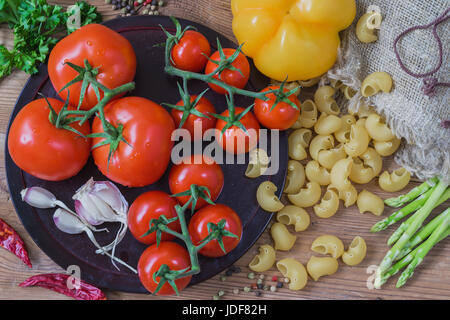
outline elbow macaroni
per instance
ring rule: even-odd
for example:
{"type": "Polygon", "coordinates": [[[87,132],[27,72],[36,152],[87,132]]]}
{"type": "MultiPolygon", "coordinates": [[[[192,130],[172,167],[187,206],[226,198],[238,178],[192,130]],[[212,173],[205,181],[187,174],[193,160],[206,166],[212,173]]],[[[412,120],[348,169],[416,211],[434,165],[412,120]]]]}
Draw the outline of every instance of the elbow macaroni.
{"type": "Polygon", "coordinates": [[[342,119],[337,116],[333,114],[327,115],[329,114],[323,113],[322,113],[319,118],[314,127],[315,132],[320,135],[328,135],[338,131],[341,128],[342,124],[342,119]]]}
{"type": "Polygon", "coordinates": [[[381,21],[381,14],[378,12],[368,12],[361,16],[357,23],[356,28],[356,35],[359,40],[364,43],[368,43],[375,42],[378,38],[375,31],[376,27],[380,25],[381,21]]]}
{"type": "Polygon", "coordinates": [[[375,140],[380,141],[389,141],[393,139],[395,137],[391,130],[382,119],[379,115],[375,113],[371,113],[367,118],[365,123],[365,127],[370,137],[375,140]]]}
{"type": "Polygon", "coordinates": [[[326,185],[330,184],[331,180],[330,179],[330,172],[325,168],[320,166],[320,165],[317,160],[312,160],[307,163],[305,170],[306,177],[307,177],[309,181],[313,181],[318,183],[320,185],[326,185]]]}
{"type": "Polygon", "coordinates": [[[353,163],[349,177],[351,181],[359,184],[363,184],[367,183],[374,178],[374,171],[371,167],[367,167],[363,161],[360,158],[357,157],[353,158],[353,163]]]}
{"type": "Polygon", "coordinates": [[[259,254],[258,254],[253,258],[249,264],[249,268],[253,271],[258,272],[263,272],[268,270],[275,264],[276,258],[276,254],[275,249],[271,246],[267,244],[265,244],[259,247],[259,254]]]}
{"type": "Polygon", "coordinates": [[[379,216],[383,213],[384,209],[384,202],[381,198],[374,194],[366,190],[364,190],[359,193],[357,200],[357,206],[359,210],[360,213],[369,212],[373,213],[374,215],[379,216]]]}
{"type": "Polygon", "coordinates": [[[326,191],[320,203],[320,204],[314,206],[313,209],[316,215],[321,218],[328,218],[334,215],[337,211],[339,207],[339,199],[338,195],[335,191],[330,189],[326,191]]]}
{"type": "Polygon", "coordinates": [[[348,142],[347,141],[346,133],[351,131],[350,130],[352,125],[356,123],[356,118],[352,115],[348,114],[341,117],[342,123],[342,125],[340,129],[334,133],[336,140],[342,143],[348,142]]]}
{"type": "Polygon", "coordinates": [[[299,119],[301,126],[305,128],[312,128],[315,124],[317,122],[318,116],[317,107],[314,101],[308,99],[303,102],[301,106],[301,114],[298,119],[299,119]]]}
{"type": "Polygon", "coordinates": [[[314,100],[318,110],[323,113],[331,115],[339,115],[340,110],[334,98],[332,97],[336,94],[336,89],[330,86],[322,86],[317,89],[314,95],[314,100]]]}
{"type": "Polygon", "coordinates": [[[288,230],[285,225],[281,223],[275,222],[272,226],[270,232],[271,230],[271,235],[274,242],[275,246],[274,245],[275,250],[288,251],[294,246],[296,240],[296,236],[291,234],[288,230]]]}
{"type": "Polygon", "coordinates": [[[326,150],[322,150],[318,153],[317,160],[321,166],[327,169],[331,169],[338,160],[345,159],[347,156],[343,144],[339,144],[337,147],[330,149],[326,150]]]}
{"type": "Polygon", "coordinates": [[[344,144],[344,149],[350,157],[356,157],[362,154],[367,150],[370,139],[368,134],[364,126],[359,125],[357,124],[351,125],[349,141],[344,144]]]}
{"type": "Polygon", "coordinates": [[[306,159],[307,155],[306,149],[310,143],[312,136],[311,130],[302,128],[294,131],[289,135],[288,142],[288,149],[290,158],[297,160],[301,160],[306,159]]]}
{"type": "Polygon", "coordinates": [[[395,136],[392,140],[383,142],[377,141],[374,140],[373,143],[374,147],[378,154],[382,156],[387,156],[391,155],[399,148],[401,140],[396,137],[395,136]]]}
{"type": "Polygon", "coordinates": [[[252,150],[251,149],[249,156],[249,163],[247,168],[244,175],[250,178],[255,178],[260,176],[263,175],[268,168],[270,160],[265,150],[263,149],[256,148],[252,150]]]}
{"type": "Polygon", "coordinates": [[[366,243],[364,239],[360,236],[356,236],[352,241],[347,251],[343,252],[342,259],[344,263],[350,266],[354,266],[360,264],[364,259],[366,255],[367,249],[366,243]]]}
{"type": "Polygon", "coordinates": [[[309,260],[307,264],[307,270],[309,274],[313,279],[314,281],[318,281],[320,277],[335,274],[338,269],[338,262],[336,258],[330,257],[318,257],[312,256],[309,260]]]}
{"type": "Polygon", "coordinates": [[[290,160],[288,161],[286,181],[285,185],[284,192],[290,194],[299,192],[303,186],[305,182],[305,170],[302,164],[295,160],[290,160]]]}
{"type": "Polygon", "coordinates": [[[321,189],[320,185],[316,182],[311,181],[306,184],[306,188],[302,188],[297,194],[288,194],[287,196],[290,202],[299,207],[303,208],[312,206],[318,202],[321,196],[321,189]]]}
{"type": "Polygon", "coordinates": [[[316,135],[311,141],[309,147],[309,152],[312,159],[317,160],[318,160],[319,151],[326,150],[333,148],[334,144],[334,139],[332,135],[316,135]]]}
{"type": "Polygon", "coordinates": [[[342,88],[341,86],[341,90],[344,95],[344,97],[348,100],[352,99],[356,94],[358,92],[352,88],[347,86],[343,86],[342,88]]]}
{"type": "Polygon", "coordinates": [[[320,76],[318,77],[306,80],[301,80],[297,81],[300,86],[305,87],[311,87],[315,85],[319,82],[321,77],[320,76]]]}
{"type": "Polygon", "coordinates": [[[290,290],[301,290],[306,286],[308,278],[306,269],[301,263],[296,260],[292,258],[286,258],[277,262],[276,265],[279,271],[281,272],[283,276],[289,278],[289,286],[288,286],[290,290]]]}
{"type": "Polygon", "coordinates": [[[374,176],[378,175],[381,171],[382,169],[383,161],[381,157],[376,151],[376,150],[370,147],[359,157],[364,161],[365,165],[371,168],[372,168],[374,176]]]}
{"type": "Polygon", "coordinates": [[[322,235],[314,240],[311,246],[311,250],[317,253],[326,255],[327,254],[331,255],[333,258],[337,259],[343,255],[344,251],[344,245],[342,241],[337,237],[333,235],[322,235]]]}
{"type": "Polygon", "coordinates": [[[361,92],[362,96],[367,97],[373,96],[381,91],[387,93],[391,91],[392,87],[392,78],[388,73],[384,72],[375,72],[368,75],[363,81],[361,88],[361,92]]]}
{"type": "Polygon", "coordinates": [[[276,212],[282,209],[284,205],[275,194],[277,187],[273,183],[269,181],[265,181],[260,184],[257,190],[257,201],[263,210],[270,212],[276,212]]]}
{"type": "Polygon", "coordinates": [[[294,225],[294,231],[298,232],[306,230],[310,224],[310,217],[308,213],[302,208],[292,205],[287,205],[281,210],[277,213],[277,221],[283,224],[288,225],[294,225]]]}
{"type": "Polygon", "coordinates": [[[339,198],[340,199],[344,201],[344,207],[348,207],[352,205],[356,202],[358,194],[357,191],[354,186],[350,183],[345,189],[339,189],[335,186],[331,184],[327,187],[327,190],[332,190],[336,193],[338,194],[339,198]]]}
{"type": "Polygon", "coordinates": [[[352,158],[347,158],[340,160],[335,164],[331,170],[330,179],[332,184],[340,190],[344,190],[348,188],[351,183],[348,179],[349,175],[350,175],[353,163],[353,162],[352,158]]]}
{"type": "Polygon", "coordinates": [[[381,174],[379,178],[379,187],[385,191],[392,192],[400,191],[409,183],[411,174],[404,168],[398,168],[390,174],[386,171],[381,174]]]}

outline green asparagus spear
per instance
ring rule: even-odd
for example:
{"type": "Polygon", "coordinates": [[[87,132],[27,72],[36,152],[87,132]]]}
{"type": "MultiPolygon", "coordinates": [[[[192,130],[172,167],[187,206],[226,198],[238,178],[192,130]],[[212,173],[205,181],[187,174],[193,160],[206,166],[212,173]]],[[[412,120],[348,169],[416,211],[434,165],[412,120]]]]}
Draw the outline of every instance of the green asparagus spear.
{"type": "Polygon", "coordinates": [[[409,214],[419,209],[426,201],[434,189],[430,189],[420,196],[415,200],[399,210],[394,212],[388,217],[378,222],[371,228],[370,232],[378,232],[383,230],[405,217],[409,214]]]}
{"type": "Polygon", "coordinates": [[[430,236],[423,244],[423,248],[420,250],[418,250],[413,259],[408,266],[403,272],[400,276],[396,286],[398,288],[403,286],[409,278],[411,278],[414,273],[415,268],[420,264],[431,249],[434,245],[446,231],[450,225],[450,208],[446,208],[448,209],[444,211],[445,217],[444,221],[436,228],[430,236]]]}
{"type": "Polygon", "coordinates": [[[415,233],[421,226],[423,222],[428,216],[439,200],[441,196],[445,191],[448,185],[448,183],[443,180],[440,180],[435,189],[430,196],[426,202],[414,215],[414,219],[395,244],[387,253],[381,262],[377,270],[376,278],[380,278],[391,266],[402,249],[415,233]]]}
{"type": "Polygon", "coordinates": [[[444,221],[445,217],[445,212],[443,212],[436,217],[420,230],[416,234],[405,246],[403,250],[398,255],[397,259],[400,259],[409,254],[414,247],[422,242],[444,221]]]}
{"type": "Polygon", "coordinates": [[[387,199],[383,202],[387,205],[391,207],[399,207],[417,198],[417,197],[425,192],[437,184],[439,180],[436,176],[435,178],[430,179],[418,186],[410,190],[407,194],[392,198],[387,199]]]}
{"type": "MultiPolygon", "coordinates": [[[[388,240],[388,245],[392,245],[401,237],[404,232],[409,226],[416,218],[417,211],[416,213],[403,223],[400,226],[391,236],[388,240]]],[[[443,193],[432,209],[433,209],[441,204],[450,198],[450,188],[443,193]]],[[[431,192],[434,192],[434,188],[432,189],[433,191],[431,192]]]]}
{"type": "MultiPolygon", "coordinates": [[[[375,284],[374,286],[378,289],[391,277],[398,273],[401,269],[408,265],[413,259],[417,252],[422,249],[424,244],[422,243],[419,247],[415,248],[415,249],[400,260],[394,265],[385,273],[378,280],[378,282],[376,278],[375,284]]],[[[436,243],[437,243],[443,240],[448,236],[450,235],[450,228],[447,228],[446,232],[444,232],[436,243]]]]}

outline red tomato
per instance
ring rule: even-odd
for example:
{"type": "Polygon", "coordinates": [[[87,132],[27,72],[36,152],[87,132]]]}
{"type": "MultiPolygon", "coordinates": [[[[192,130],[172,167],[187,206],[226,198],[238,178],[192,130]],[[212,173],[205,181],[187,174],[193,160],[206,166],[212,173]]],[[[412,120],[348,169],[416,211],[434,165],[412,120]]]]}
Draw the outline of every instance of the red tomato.
{"type": "MultiPolygon", "coordinates": [[[[104,108],[106,120],[116,127],[123,125],[123,137],[128,143],[121,141],[111,157],[108,165],[110,146],[106,145],[95,148],[92,152],[95,163],[102,173],[112,181],[131,187],[139,187],[151,184],[160,179],[169,164],[173,142],[170,137],[175,127],[173,120],[168,112],[161,106],[147,99],[139,97],[125,97],[111,102],[104,108]]],[[[95,117],[92,126],[93,133],[103,133],[103,127],[99,118],[95,117]]],[[[93,145],[102,142],[105,138],[93,138],[93,145]]]]}
{"type": "MultiPolygon", "coordinates": [[[[140,195],[133,203],[130,207],[128,213],[128,227],[133,236],[139,241],[146,244],[152,244],[156,242],[156,232],[152,232],[151,234],[141,237],[150,229],[150,221],[153,219],[157,219],[163,214],[168,220],[177,216],[175,206],[178,202],[167,193],[160,191],[149,191],[140,195]]],[[[181,228],[178,220],[168,224],[169,229],[179,232],[181,228]]],[[[174,238],[174,236],[164,232],[161,235],[161,240],[170,240],[174,238]]]]}
{"type": "MultiPolygon", "coordinates": [[[[242,225],[241,220],[234,210],[223,204],[218,204],[214,205],[209,205],[196,212],[192,217],[189,223],[188,230],[194,245],[198,245],[202,240],[209,235],[207,226],[209,222],[217,224],[223,219],[226,221],[224,229],[238,236],[238,238],[223,236],[222,240],[227,253],[234,249],[240,241],[242,233],[242,225]]],[[[208,257],[219,257],[225,255],[217,240],[212,240],[202,248],[199,252],[201,254],[208,257]]]]}
{"type": "MultiPolygon", "coordinates": [[[[132,81],[134,78],[136,70],[136,57],[132,46],[129,41],[118,33],[100,24],[90,24],[82,27],[58,42],[53,49],[50,54],[48,62],[48,69],[49,77],[57,93],[68,83],[78,76],[78,72],[73,69],[68,65],[63,63],[70,62],[79,66],[84,67],[84,61],[88,60],[89,64],[94,68],[99,68],[98,73],[95,77],[97,81],[108,88],[112,89],[132,81]]],[[[82,82],[77,82],[58,94],[65,100],[67,100],[68,91],[70,91],[70,104],[74,106],[78,106],[82,82]]],[[[81,108],[87,110],[96,105],[98,101],[93,87],[89,85],[84,98],[81,108]]],[[[101,97],[103,97],[103,93],[100,89],[101,97]]]]}
{"type": "Polygon", "coordinates": [[[199,32],[191,30],[187,30],[177,44],[174,45],[171,52],[171,56],[175,67],[184,70],[194,72],[199,72],[203,70],[208,60],[208,57],[211,53],[210,45],[207,39],[199,32]]]}
{"type": "MultiPolygon", "coordinates": [[[[213,105],[209,100],[202,96],[196,105],[195,109],[200,112],[209,117],[209,119],[204,117],[200,117],[194,114],[190,114],[184,123],[182,128],[188,130],[191,136],[191,140],[202,140],[204,132],[215,127],[216,123],[216,118],[209,114],[217,112],[216,111],[213,105]],[[199,126],[201,135],[197,137],[194,130],[195,126],[199,126]]],[[[183,115],[183,111],[172,109],[171,113],[174,120],[177,128],[179,128],[183,115]]],[[[192,95],[190,99],[191,103],[194,102],[197,97],[196,95],[192,95]]],[[[184,103],[181,99],[176,105],[180,106],[184,106],[184,103]]]]}
{"type": "MultiPolygon", "coordinates": [[[[149,292],[153,293],[157,287],[160,277],[156,277],[156,283],[153,278],[153,274],[160,269],[161,265],[165,264],[172,270],[182,270],[191,266],[189,254],[185,248],[175,242],[165,241],[158,245],[154,244],[149,246],[142,254],[138,262],[138,273],[140,280],[143,285],[149,292]]],[[[192,277],[190,276],[175,280],[175,283],[179,291],[183,290],[189,283],[192,277]]],[[[157,295],[171,295],[175,293],[170,284],[166,282],[157,293],[157,295]]]]}
{"type": "MultiPolygon", "coordinates": [[[[66,179],[76,175],[82,169],[86,163],[90,154],[90,149],[91,145],[90,140],[83,138],[75,133],[61,128],[56,128],[49,120],[49,116],[50,110],[45,99],[38,99],[29,103],[18,113],[11,126],[8,138],[8,149],[12,159],[18,167],[30,174],[43,180],[58,181],[66,179]]],[[[69,125],[84,135],[90,134],[90,124],[87,122],[80,126],[77,122],[69,125]]],[[[65,103],[49,97],[48,100],[55,111],[59,112],[65,103]]]]}
{"type": "MultiPolygon", "coordinates": [[[[230,85],[241,89],[245,87],[249,79],[250,71],[250,65],[247,58],[241,53],[240,53],[237,58],[233,61],[232,66],[240,70],[241,72],[234,70],[226,69],[221,72],[220,75],[216,74],[214,78],[222,81],[230,85]]],[[[218,65],[210,60],[220,61],[220,55],[217,50],[210,58],[206,66],[205,70],[205,74],[211,74],[217,69],[218,65]]],[[[214,84],[208,84],[216,93],[224,94],[228,92],[226,90],[214,84]]],[[[223,49],[226,59],[233,55],[236,51],[235,49],[225,48],[223,49]]]]}
{"type": "MultiPolygon", "coordinates": [[[[218,198],[223,187],[224,181],[224,176],[221,167],[210,158],[200,155],[193,155],[193,156],[182,159],[182,163],[173,166],[169,174],[169,187],[172,194],[180,193],[189,190],[191,185],[194,184],[207,187],[211,195],[211,200],[214,201],[218,198]]],[[[199,209],[208,203],[200,197],[194,209],[199,209]]],[[[181,196],[176,199],[183,205],[189,200],[189,196],[181,196]]]]}
{"type": "MultiPolygon", "coordinates": [[[[273,110],[272,110],[277,98],[274,93],[271,93],[266,96],[270,99],[267,102],[260,99],[255,99],[254,113],[259,122],[268,129],[274,129],[285,130],[291,127],[297,120],[300,114],[300,102],[297,97],[293,94],[287,98],[299,108],[296,109],[288,103],[282,101],[278,102],[273,110]]],[[[261,91],[264,92],[280,88],[277,86],[270,86],[261,91]]],[[[284,88],[283,92],[289,92],[289,89],[284,88]]]]}
{"type": "MultiPolygon", "coordinates": [[[[218,118],[216,124],[216,140],[222,149],[230,153],[240,154],[245,153],[254,148],[257,144],[259,137],[259,131],[260,127],[258,121],[250,110],[240,121],[247,130],[248,134],[244,132],[240,127],[233,126],[225,130],[222,135],[222,129],[226,126],[227,122],[218,118]]],[[[235,114],[238,115],[246,109],[239,107],[235,107],[235,114]]],[[[229,110],[225,110],[221,115],[227,117],[229,116],[229,110]]]]}

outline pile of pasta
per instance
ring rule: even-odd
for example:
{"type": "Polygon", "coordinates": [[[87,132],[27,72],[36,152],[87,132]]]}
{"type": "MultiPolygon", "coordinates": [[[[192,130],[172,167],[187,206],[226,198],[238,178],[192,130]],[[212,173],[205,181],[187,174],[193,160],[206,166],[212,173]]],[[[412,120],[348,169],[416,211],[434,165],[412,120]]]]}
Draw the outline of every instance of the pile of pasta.
{"type": "MultiPolygon", "coordinates": [[[[291,257],[276,262],[275,250],[288,251],[295,245],[296,236],[289,231],[287,226],[292,225],[296,232],[305,231],[310,224],[310,216],[304,208],[312,207],[314,213],[318,218],[328,219],[335,215],[342,200],[345,208],[356,204],[360,213],[369,212],[378,216],[384,212],[384,201],[378,196],[364,189],[359,194],[353,184],[366,184],[379,175],[378,182],[381,189],[391,192],[399,191],[409,183],[410,173],[404,168],[397,169],[392,172],[382,171],[384,157],[392,155],[400,145],[400,139],[395,136],[382,117],[369,106],[363,106],[355,113],[342,114],[335,97],[339,92],[349,100],[356,94],[353,90],[336,81],[315,90],[314,98],[303,102],[301,108],[301,116],[294,125],[288,139],[289,149],[289,159],[285,187],[283,192],[290,203],[286,205],[276,196],[277,187],[270,181],[263,182],[259,187],[257,193],[257,201],[263,209],[269,212],[277,212],[276,221],[269,229],[275,246],[266,244],[260,247],[259,254],[254,257],[249,266],[253,271],[260,272],[270,269],[274,264],[282,274],[290,279],[290,290],[300,290],[305,286],[309,275],[316,282],[321,276],[334,274],[338,268],[338,257],[347,265],[353,266],[362,262],[366,254],[366,244],[363,238],[356,236],[345,252],[342,240],[333,235],[324,235],[316,239],[311,246],[312,251],[329,256],[318,257],[312,256],[305,266],[291,257]]],[[[376,72],[369,75],[362,83],[361,94],[366,97],[382,92],[389,92],[392,87],[392,80],[389,74],[382,72],[376,72]]]]}

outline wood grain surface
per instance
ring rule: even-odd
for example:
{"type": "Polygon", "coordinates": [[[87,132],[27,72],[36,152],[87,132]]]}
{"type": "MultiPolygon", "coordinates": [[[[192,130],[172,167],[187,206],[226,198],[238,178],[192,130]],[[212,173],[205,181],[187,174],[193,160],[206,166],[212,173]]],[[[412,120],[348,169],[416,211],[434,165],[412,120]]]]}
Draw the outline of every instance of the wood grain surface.
{"type": "MultiPolygon", "coordinates": [[[[381,218],[368,213],[361,215],[356,207],[343,208],[342,204],[339,212],[330,219],[318,219],[310,209],[312,225],[305,231],[297,233],[297,241],[291,252],[277,252],[277,258],[294,257],[305,265],[312,254],[310,247],[313,240],[319,235],[330,234],[339,236],[347,247],[355,236],[360,235],[366,240],[368,248],[367,258],[360,265],[353,267],[346,266],[340,261],[340,267],[336,274],[325,277],[316,282],[311,279],[302,291],[289,291],[286,286],[275,292],[263,291],[260,299],[280,299],[284,300],[307,299],[450,299],[450,243],[447,239],[436,246],[417,269],[414,275],[402,289],[395,289],[396,278],[389,281],[381,290],[371,289],[372,267],[381,261],[388,248],[385,242],[394,228],[373,235],[367,230],[381,218]]],[[[17,285],[31,275],[52,272],[64,272],[39,249],[22,226],[10,200],[6,182],[4,163],[4,154],[2,150],[0,162],[0,217],[13,227],[23,237],[30,254],[33,268],[29,269],[14,256],[5,250],[0,250],[0,299],[71,299],[43,288],[21,288],[17,285]]],[[[248,264],[258,250],[259,245],[273,242],[267,229],[254,246],[236,264],[243,271],[222,281],[220,275],[195,286],[189,287],[183,291],[180,297],[175,296],[162,298],[148,295],[106,291],[108,299],[211,299],[220,290],[226,292],[222,299],[257,299],[255,292],[244,293],[243,286],[248,286],[257,281],[248,279],[248,264]],[[233,294],[233,289],[240,289],[239,294],[233,294]]],[[[168,0],[168,5],[161,9],[161,14],[172,15],[201,23],[233,39],[231,28],[231,14],[229,0],[168,0]]],[[[9,118],[18,96],[29,75],[17,70],[10,76],[0,81],[0,143],[3,147],[9,118]]],[[[356,185],[359,192],[364,188],[384,198],[404,193],[421,182],[414,179],[401,193],[388,194],[380,190],[375,179],[367,185],[356,185]]],[[[119,13],[101,0],[88,2],[97,6],[105,20],[113,18],[119,13]]],[[[12,32],[3,25],[0,29],[0,42],[11,48],[13,41],[12,32]]],[[[282,276],[274,267],[265,273],[264,283],[270,286],[272,276],[282,276]]],[[[384,169],[391,170],[397,166],[391,157],[384,160],[384,169]]],[[[48,1],[66,6],[75,1],[48,1]]],[[[437,213],[449,206],[448,202],[433,211],[437,213]]],[[[382,216],[389,214],[394,210],[387,208],[382,216]]],[[[255,197],[252,193],[242,197],[255,197]]]]}

